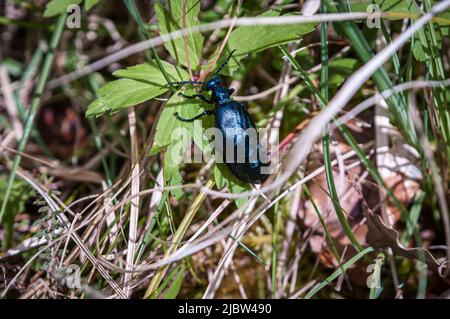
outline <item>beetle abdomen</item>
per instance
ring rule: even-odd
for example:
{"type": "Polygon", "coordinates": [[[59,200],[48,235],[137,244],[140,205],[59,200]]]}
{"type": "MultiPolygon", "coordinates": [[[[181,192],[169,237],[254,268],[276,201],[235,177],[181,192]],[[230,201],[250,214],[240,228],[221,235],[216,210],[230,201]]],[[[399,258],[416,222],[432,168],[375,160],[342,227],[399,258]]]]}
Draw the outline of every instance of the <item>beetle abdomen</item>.
{"type": "Polygon", "coordinates": [[[221,132],[223,136],[222,141],[222,145],[215,145],[223,155],[224,162],[228,165],[235,176],[244,182],[257,183],[263,182],[268,176],[268,168],[269,164],[261,161],[262,157],[267,158],[265,152],[260,146],[255,124],[244,106],[236,101],[229,101],[231,102],[219,106],[216,110],[215,118],[216,120],[216,126],[221,132]]]}

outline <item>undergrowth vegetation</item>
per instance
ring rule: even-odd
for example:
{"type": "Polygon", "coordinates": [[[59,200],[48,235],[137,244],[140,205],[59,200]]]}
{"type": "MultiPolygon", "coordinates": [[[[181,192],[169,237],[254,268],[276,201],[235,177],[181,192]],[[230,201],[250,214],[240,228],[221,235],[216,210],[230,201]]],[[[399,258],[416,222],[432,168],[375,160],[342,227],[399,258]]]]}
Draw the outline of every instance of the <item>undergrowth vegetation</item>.
{"type": "Polygon", "coordinates": [[[175,1],[95,0],[5,1],[0,6],[0,296],[6,298],[443,298],[450,296],[450,224],[449,220],[450,98],[450,1],[418,0],[339,0],[277,1],[179,0],[175,1]],[[207,81],[234,49],[234,54],[219,74],[226,86],[235,89],[232,99],[244,104],[271,151],[272,173],[263,185],[246,184],[235,177],[227,165],[214,161],[211,139],[205,132],[215,124],[213,115],[188,123],[175,117],[191,118],[215,106],[179,95],[200,93],[196,85],[176,86],[169,83],[180,81],[207,81]],[[200,155],[200,160],[192,161],[193,154],[200,155]]]}

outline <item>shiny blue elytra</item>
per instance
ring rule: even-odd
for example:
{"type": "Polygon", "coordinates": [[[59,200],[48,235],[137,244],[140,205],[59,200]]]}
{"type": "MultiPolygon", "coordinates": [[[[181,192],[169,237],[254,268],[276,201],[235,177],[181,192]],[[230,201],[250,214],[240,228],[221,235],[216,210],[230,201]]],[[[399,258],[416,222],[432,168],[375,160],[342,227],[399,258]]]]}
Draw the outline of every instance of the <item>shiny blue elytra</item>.
{"type": "Polygon", "coordinates": [[[210,99],[201,94],[197,94],[190,96],[180,93],[184,98],[193,99],[197,98],[209,104],[214,104],[216,108],[212,111],[208,110],[192,118],[188,119],[180,117],[178,113],[174,114],[177,119],[184,122],[192,122],[206,115],[215,115],[215,125],[221,132],[223,137],[223,141],[222,145],[227,145],[227,141],[233,145],[233,158],[228,158],[224,151],[220,150],[222,153],[226,163],[234,175],[241,181],[251,183],[261,183],[265,181],[269,175],[267,172],[269,164],[267,161],[262,162],[260,157],[261,153],[267,158],[265,152],[261,147],[257,138],[252,140],[245,132],[250,129],[256,131],[256,126],[250,115],[243,104],[232,100],[230,97],[234,90],[224,86],[222,81],[218,74],[228,62],[235,51],[234,49],[214,74],[212,78],[206,82],[196,81],[192,81],[170,82],[169,85],[202,85],[202,91],[210,91],[212,95],[210,99]],[[238,160],[239,151],[242,151],[243,157],[238,160]]]}

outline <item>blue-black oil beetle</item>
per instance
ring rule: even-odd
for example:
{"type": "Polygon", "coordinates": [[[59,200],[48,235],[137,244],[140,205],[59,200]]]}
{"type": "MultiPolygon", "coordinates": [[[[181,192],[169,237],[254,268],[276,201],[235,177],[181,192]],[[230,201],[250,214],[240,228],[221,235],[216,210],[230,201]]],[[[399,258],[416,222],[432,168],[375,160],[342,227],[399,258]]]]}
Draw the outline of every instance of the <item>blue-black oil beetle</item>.
{"type": "Polygon", "coordinates": [[[223,158],[232,172],[239,180],[250,183],[261,183],[265,181],[269,175],[268,171],[270,164],[267,158],[267,153],[261,146],[258,138],[255,124],[245,106],[237,101],[233,101],[230,97],[234,89],[225,87],[222,80],[218,74],[228,62],[235,51],[234,49],[227,58],[213,75],[211,79],[205,82],[199,81],[192,81],[170,82],[169,85],[202,85],[201,91],[211,91],[211,98],[208,98],[201,94],[197,94],[190,96],[180,93],[184,98],[193,99],[197,98],[209,104],[215,104],[215,110],[206,110],[197,116],[188,119],[180,117],[177,112],[174,115],[178,120],[186,122],[192,122],[206,115],[215,115],[215,126],[221,133],[223,137],[221,144],[224,148],[218,150],[223,153],[223,158]],[[231,153],[228,153],[224,150],[231,145],[231,153]]]}

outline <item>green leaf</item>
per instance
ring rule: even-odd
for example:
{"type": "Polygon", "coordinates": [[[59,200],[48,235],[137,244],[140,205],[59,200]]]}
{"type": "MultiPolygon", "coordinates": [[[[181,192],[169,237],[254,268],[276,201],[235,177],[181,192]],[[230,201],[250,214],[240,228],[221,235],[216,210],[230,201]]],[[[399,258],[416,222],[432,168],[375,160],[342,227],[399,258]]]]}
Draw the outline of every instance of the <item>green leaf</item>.
{"type": "Polygon", "coordinates": [[[166,277],[159,287],[148,297],[151,299],[155,299],[159,297],[161,293],[167,286],[172,280],[175,277],[174,281],[178,277],[180,272],[184,274],[185,269],[185,265],[180,265],[172,270],[166,277]]]}
{"type": "MultiPolygon", "coordinates": [[[[194,122],[184,122],[177,119],[174,114],[176,111],[181,117],[190,118],[200,114],[203,110],[197,101],[189,100],[175,93],[165,105],[157,123],[154,141],[150,152],[153,156],[165,148],[166,150],[164,160],[164,176],[167,185],[172,186],[182,184],[182,178],[179,171],[181,165],[187,148],[191,145],[192,141],[198,146],[201,151],[207,151],[211,153],[211,149],[207,138],[204,133],[205,128],[212,127],[214,117],[206,116],[194,122]]],[[[181,189],[171,191],[172,195],[178,199],[182,197],[183,193],[181,189]]],[[[189,94],[195,93],[192,89],[185,92],[189,94]]]]}
{"type": "MultiPolygon", "coordinates": [[[[144,81],[160,87],[162,86],[166,86],[166,81],[159,68],[156,62],[152,61],[123,69],[115,71],[113,75],[117,77],[144,81]]],[[[187,73],[183,70],[165,61],[161,61],[170,78],[173,80],[177,80],[183,78],[187,76],[187,73]]]]}
{"type": "Polygon", "coordinates": [[[197,107],[197,104],[191,102],[176,94],[173,94],[166,104],[159,118],[156,128],[155,138],[152,146],[152,150],[160,149],[165,146],[172,144],[177,137],[181,137],[185,132],[186,139],[191,139],[192,135],[188,135],[193,131],[188,127],[192,126],[192,123],[182,122],[176,119],[175,112],[179,112],[180,116],[187,117],[196,116],[194,115],[200,111],[195,111],[197,107]],[[180,130],[175,131],[176,127],[180,130]],[[181,131],[185,129],[187,131],[181,131]]]}
{"type": "MultiPolygon", "coordinates": [[[[87,108],[86,116],[99,116],[107,111],[114,113],[119,111],[124,108],[138,104],[165,93],[169,88],[164,77],[156,64],[153,60],[151,63],[145,63],[114,72],[114,75],[121,78],[121,79],[110,82],[101,87],[98,92],[99,98],[92,102],[87,108]]],[[[162,62],[170,78],[175,81],[188,76],[186,72],[166,62],[162,62]]]]}
{"type": "MultiPolygon", "coordinates": [[[[162,5],[158,3],[155,4],[155,10],[161,32],[162,35],[170,33],[174,31],[182,29],[182,1],[170,1],[171,13],[162,5]]],[[[193,70],[197,69],[200,64],[200,59],[203,42],[203,37],[200,33],[197,32],[191,33],[187,36],[187,43],[190,65],[193,70]]],[[[187,57],[183,38],[178,38],[172,41],[163,43],[173,58],[177,60],[181,65],[187,66],[187,57]]],[[[186,28],[197,26],[199,23],[198,16],[200,9],[200,1],[196,0],[186,0],[186,28]]]]}
{"type": "Polygon", "coordinates": [[[138,104],[159,95],[168,89],[160,89],[154,85],[144,82],[128,79],[121,79],[107,83],[106,85],[99,89],[100,101],[94,101],[93,104],[89,105],[87,113],[88,116],[95,115],[100,115],[98,111],[104,112],[108,110],[114,113],[124,108],[138,104]],[[97,102],[100,106],[100,109],[97,109],[97,102]]]}
{"type": "MultiPolygon", "coordinates": [[[[351,58],[340,58],[342,59],[337,59],[329,61],[329,65],[330,73],[327,83],[329,88],[332,89],[338,88],[360,65],[359,60],[351,58]]],[[[321,70],[310,76],[311,80],[317,79],[320,75],[321,70]]]]}
{"type": "MultiPolygon", "coordinates": [[[[189,28],[199,25],[199,21],[198,16],[200,12],[200,0],[186,0],[186,27],[189,28]]],[[[183,1],[175,0],[170,0],[170,6],[172,17],[177,24],[181,26],[183,25],[182,21],[183,13],[183,1]]],[[[199,36],[199,40],[201,40],[200,47],[199,45],[198,50],[202,49],[203,38],[199,32],[194,33],[199,36]]]]}
{"type": "MultiPolygon", "coordinates": [[[[155,137],[151,152],[153,152],[164,146],[184,140],[194,141],[201,150],[205,150],[208,146],[209,141],[203,133],[206,128],[212,127],[214,117],[206,116],[201,119],[194,122],[183,122],[178,120],[173,113],[177,112],[182,118],[190,118],[195,116],[204,111],[198,102],[192,100],[188,100],[178,94],[174,94],[166,104],[161,114],[157,124],[155,137]]],[[[194,91],[185,91],[190,94],[194,91]]]]}
{"type": "MultiPolygon", "coordinates": [[[[183,160],[187,147],[191,145],[192,139],[193,123],[182,122],[176,119],[173,113],[177,112],[183,116],[191,117],[199,112],[197,104],[178,95],[174,94],[165,105],[157,123],[154,141],[150,153],[156,154],[159,150],[166,149],[163,163],[164,167],[164,177],[166,186],[172,186],[181,185],[183,180],[179,170],[183,160]]],[[[183,193],[181,189],[176,189],[170,191],[173,196],[178,199],[182,198],[183,193]]]]}
{"type": "Polygon", "coordinates": [[[372,0],[361,0],[357,1],[348,1],[346,4],[351,8],[351,12],[366,12],[367,9],[368,11],[368,6],[372,4],[373,4],[372,0]]]}
{"type": "Polygon", "coordinates": [[[403,13],[416,14],[420,14],[420,8],[419,8],[414,0],[377,0],[376,2],[380,7],[382,12],[394,12],[403,13]]]}
{"type": "Polygon", "coordinates": [[[425,34],[424,30],[422,29],[417,32],[413,37],[412,51],[415,58],[417,60],[421,62],[425,62],[428,58],[429,54],[428,42],[426,41],[425,34]]]}
{"type": "Polygon", "coordinates": [[[214,179],[218,189],[224,188],[226,185],[226,179],[222,173],[219,167],[222,164],[216,163],[214,166],[213,172],[214,174],[214,179]]]}
{"type": "MultiPolygon", "coordinates": [[[[414,14],[420,14],[420,9],[416,4],[414,0],[361,0],[357,1],[349,1],[345,4],[350,7],[351,12],[371,12],[371,5],[374,10],[378,6],[381,10],[381,12],[385,13],[392,12],[390,13],[414,14]]],[[[388,18],[390,19],[401,19],[405,18],[399,15],[398,17],[394,16],[388,18]]]]}
{"type": "Polygon", "coordinates": [[[175,278],[168,289],[167,290],[166,294],[164,295],[164,299],[175,299],[179,292],[184,278],[185,268],[183,265],[179,270],[175,278]]]}
{"type": "Polygon", "coordinates": [[[330,76],[328,82],[328,86],[331,88],[335,88],[339,86],[358,68],[360,64],[357,59],[347,58],[343,58],[341,59],[332,60],[329,62],[330,76]]]}
{"type": "Polygon", "coordinates": [[[99,3],[101,1],[99,0],[85,0],[85,10],[88,11],[93,7],[99,3]]]}
{"type": "Polygon", "coordinates": [[[48,3],[44,12],[44,17],[52,17],[57,15],[60,13],[65,12],[68,6],[72,4],[80,5],[78,4],[80,4],[82,0],[53,0],[48,3]]]}
{"type": "MultiPolygon", "coordinates": [[[[447,10],[439,14],[435,17],[435,20],[438,24],[449,27],[448,26],[450,25],[450,10],[447,10]]],[[[448,28],[444,33],[447,35],[448,35],[448,28]]]]}
{"type": "MultiPolygon", "coordinates": [[[[309,23],[307,24],[272,25],[242,26],[235,29],[231,34],[228,42],[216,66],[219,66],[226,58],[233,49],[237,49],[232,58],[224,69],[222,73],[230,75],[237,69],[239,61],[248,54],[263,51],[263,50],[300,39],[300,36],[311,32],[315,29],[316,23],[309,23]]],[[[260,15],[260,17],[274,17],[279,15],[278,11],[270,10],[260,15]]],[[[210,60],[211,62],[217,52],[217,49],[210,60]]]]}
{"type": "MultiPolygon", "coordinates": [[[[163,171],[164,175],[165,185],[170,186],[177,186],[182,184],[182,177],[180,173],[179,168],[181,162],[178,162],[178,159],[174,158],[175,153],[174,150],[174,146],[169,146],[165,154],[164,161],[163,165],[165,166],[163,171]]],[[[182,189],[175,189],[170,191],[173,196],[177,199],[180,199],[183,195],[182,189]]],[[[187,144],[180,144],[180,146],[177,150],[178,155],[183,156],[186,150],[187,144]]]]}
{"type": "MultiPolygon", "coordinates": [[[[429,39],[432,39],[430,32],[430,29],[427,27],[420,30],[414,35],[413,42],[413,52],[414,56],[418,61],[423,62],[428,61],[433,54],[430,47],[430,43],[429,39]]],[[[436,41],[436,50],[440,50],[442,46],[442,38],[440,32],[435,32],[434,37],[435,35],[436,41]]]]}
{"type": "MultiPolygon", "coordinates": [[[[215,181],[219,188],[227,186],[229,192],[234,194],[248,191],[252,188],[249,184],[242,182],[235,177],[232,173],[228,166],[224,163],[215,163],[214,173],[214,177],[215,181]]],[[[248,201],[248,197],[245,197],[234,200],[238,208],[244,206],[248,201]]]]}

